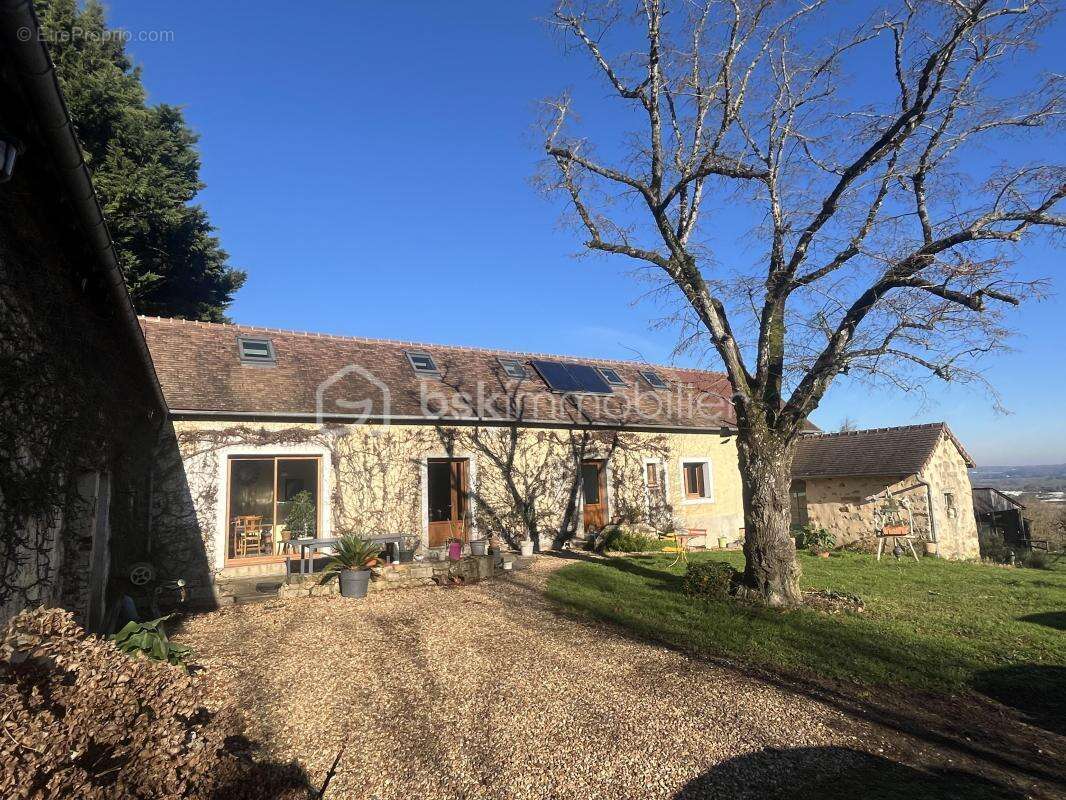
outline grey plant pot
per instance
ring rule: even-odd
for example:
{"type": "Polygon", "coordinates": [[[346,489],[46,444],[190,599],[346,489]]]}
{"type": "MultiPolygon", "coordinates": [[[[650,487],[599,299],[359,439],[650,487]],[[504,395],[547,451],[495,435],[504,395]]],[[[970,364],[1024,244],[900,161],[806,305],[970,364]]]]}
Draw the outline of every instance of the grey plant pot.
{"type": "Polygon", "coordinates": [[[471,540],[469,543],[471,556],[483,556],[487,554],[487,541],[483,540],[471,540]]]}
{"type": "Polygon", "coordinates": [[[371,575],[371,570],[362,570],[358,571],[346,570],[342,570],[339,574],[341,596],[349,598],[366,598],[371,575]]]}

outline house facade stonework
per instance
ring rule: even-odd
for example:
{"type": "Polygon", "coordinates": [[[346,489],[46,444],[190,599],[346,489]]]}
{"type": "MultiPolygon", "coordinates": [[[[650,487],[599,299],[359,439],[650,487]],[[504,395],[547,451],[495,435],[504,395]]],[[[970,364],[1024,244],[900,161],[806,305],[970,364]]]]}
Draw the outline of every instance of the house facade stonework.
{"type": "Polygon", "coordinates": [[[873,550],[877,543],[878,513],[889,495],[909,510],[915,537],[934,544],[936,555],[951,559],[978,559],[979,544],[967,469],[974,463],[944,423],[932,424],[813,436],[801,442],[793,472],[793,521],[797,526],[806,522],[816,527],[823,527],[833,533],[838,545],[853,545],[873,550]]]}
{"type": "Polygon", "coordinates": [[[717,374],[654,367],[666,388],[657,389],[640,377],[645,365],[583,360],[615,382],[614,391],[597,396],[556,393],[533,367],[534,356],[328,337],[205,323],[141,319],[172,413],[156,449],[150,536],[153,552],[169,573],[205,587],[220,575],[239,574],[244,566],[281,562],[290,531],[286,521],[298,494],[309,493],[319,539],[347,533],[408,536],[428,552],[453,535],[466,541],[494,537],[514,547],[529,532],[546,548],[618,521],[646,523],[661,531],[682,529],[696,534],[698,542],[737,541],[743,536],[743,506],[733,422],[717,374]],[[241,341],[269,341],[270,364],[240,363],[241,341]],[[420,376],[408,354],[432,355],[437,372],[420,376]],[[242,520],[248,516],[268,530],[249,547],[242,520]],[[520,363],[525,377],[513,380],[501,374],[501,358],[514,373],[520,363]]]}

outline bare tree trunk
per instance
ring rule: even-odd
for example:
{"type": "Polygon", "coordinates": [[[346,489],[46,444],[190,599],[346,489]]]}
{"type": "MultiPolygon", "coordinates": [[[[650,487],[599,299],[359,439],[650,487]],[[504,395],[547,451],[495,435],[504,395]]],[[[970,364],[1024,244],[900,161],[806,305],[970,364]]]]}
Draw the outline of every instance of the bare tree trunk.
{"type": "Polygon", "coordinates": [[[738,436],[739,463],[743,487],[746,526],[744,544],[746,562],[739,593],[773,606],[788,606],[800,603],[802,598],[799,587],[800,568],[795,557],[795,547],[791,529],[789,494],[794,446],[776,432],[765,426],[743,426],[738,436]]]}

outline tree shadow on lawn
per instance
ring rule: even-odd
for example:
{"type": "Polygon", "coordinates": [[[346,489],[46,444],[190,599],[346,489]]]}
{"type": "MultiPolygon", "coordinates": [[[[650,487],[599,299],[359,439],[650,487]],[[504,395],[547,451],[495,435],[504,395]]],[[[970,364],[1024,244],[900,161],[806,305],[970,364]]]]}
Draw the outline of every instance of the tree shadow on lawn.
{"type": "Polygon", "coordinates": [[[1018,618],[1019,621],[1027,622],[1059,630],[1066,630],[1066,611],[1050,612],[1036,613],[1024,616],[1018,618]]]}
{"type": "Polygon", "coordinates": [[[674,796],[676,800],[870,800],[1023,800],[1024,794],[974,774],[954,769],[916,769],[883,757],[844,747],[815,747],[782,750],[770,748],[730,759],[689,782],[674,796]]]}
{"type": "MultiPolygon", "coordinates": [[[[576,589],[572,600],[556,599],[557,603],[584,618],[606,623],[635,640],[649,642],[722,667],[834,707],[856,721],[874,724],[948,750],[959,758],[1050,783],[1058,787],[1066,786],[1066,775],[1060,767],[1066,754],[1062,741],[1022,724],[1004,713],[1005,708],[970,691],[950,695],[899,686],[894,675],[921,674],[931,665],[946,661],[938,645],[866,626],[861,619],[850,625],[812,611],[781,612],[728,602],[698,601],[677,610],[680,615],[691,613],[714,614],[715,626],[703,632],[708,642],[702,647],[692,642],[687,626],[699,621],[683,615],[671,631],[654,625],[655,615],[643,616],[641,606],[628,608],[616,597],[617,587],[606,576],[584,571],[571,575],[556,573],[552,580],[571,582],[576,589]],[[871,683],[825,676],[821,667],[837,663],[862,671],[865,663],[881,671],[887,679],[871,683]],[[769,645],[787,647],[799,656],[793,664],[767,666],[759,651],[769,645]]],[[[616,560],[598,563],[643,577],[662,578],[662,573],[616,560]]],[[[1066,675],[1045,673],[1043,683],[1047,691],[1063,693],[1066,675]]],[[[985,679],[990,686],[1003,686],[1006,676],[985,679]]],[[[989,690],[987,697],[1000,699],[989,690]]],[[[649,586],[649,601],[655,595],[649,586]]]]}
{"type": "Polygon", "coordinates": [[[1031,664],[1021,664],[979,672],[975,678],[974,685],[976,690],[1002,704],[1015,709],[1030,723],[1060,736],[1066,736],[1066,693],[1063,689],[1066,685],[1066,666],[1031,664]]]}

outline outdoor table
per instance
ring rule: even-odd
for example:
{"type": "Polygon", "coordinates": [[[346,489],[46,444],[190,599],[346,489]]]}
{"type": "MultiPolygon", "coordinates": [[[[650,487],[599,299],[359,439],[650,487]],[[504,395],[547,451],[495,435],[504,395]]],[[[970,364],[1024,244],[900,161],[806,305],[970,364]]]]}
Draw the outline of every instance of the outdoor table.
{"type": "MultiPolygon", "coordinates": [[[[299,548],[300,556],[300,575],[307,574],[313,572],[313,567],[308,556],[310,552],[336,546],[341,540],[341,536],[312,539],[296,539],[284,540],[280,544],[286,551],[286,573],[289,574],[290,555],[289,546],[295,546],[299,548]]],[[[383,545],[394,544],[398,555],[402,540],[402,535],[386,535],[388,536],[367,537],[367,541],[383,545]]]]}
{"type": "Polygon", "coordinates": [[[699,534],[675,532],[671,536],[677,544],[673,547],[667,547],[663,548],[663,552],[676,552],[676,556],[673,562],[667,566],[672,567],[681,562],[688,563],[688,544],[691,539],[705,535],[699,534]]]}

